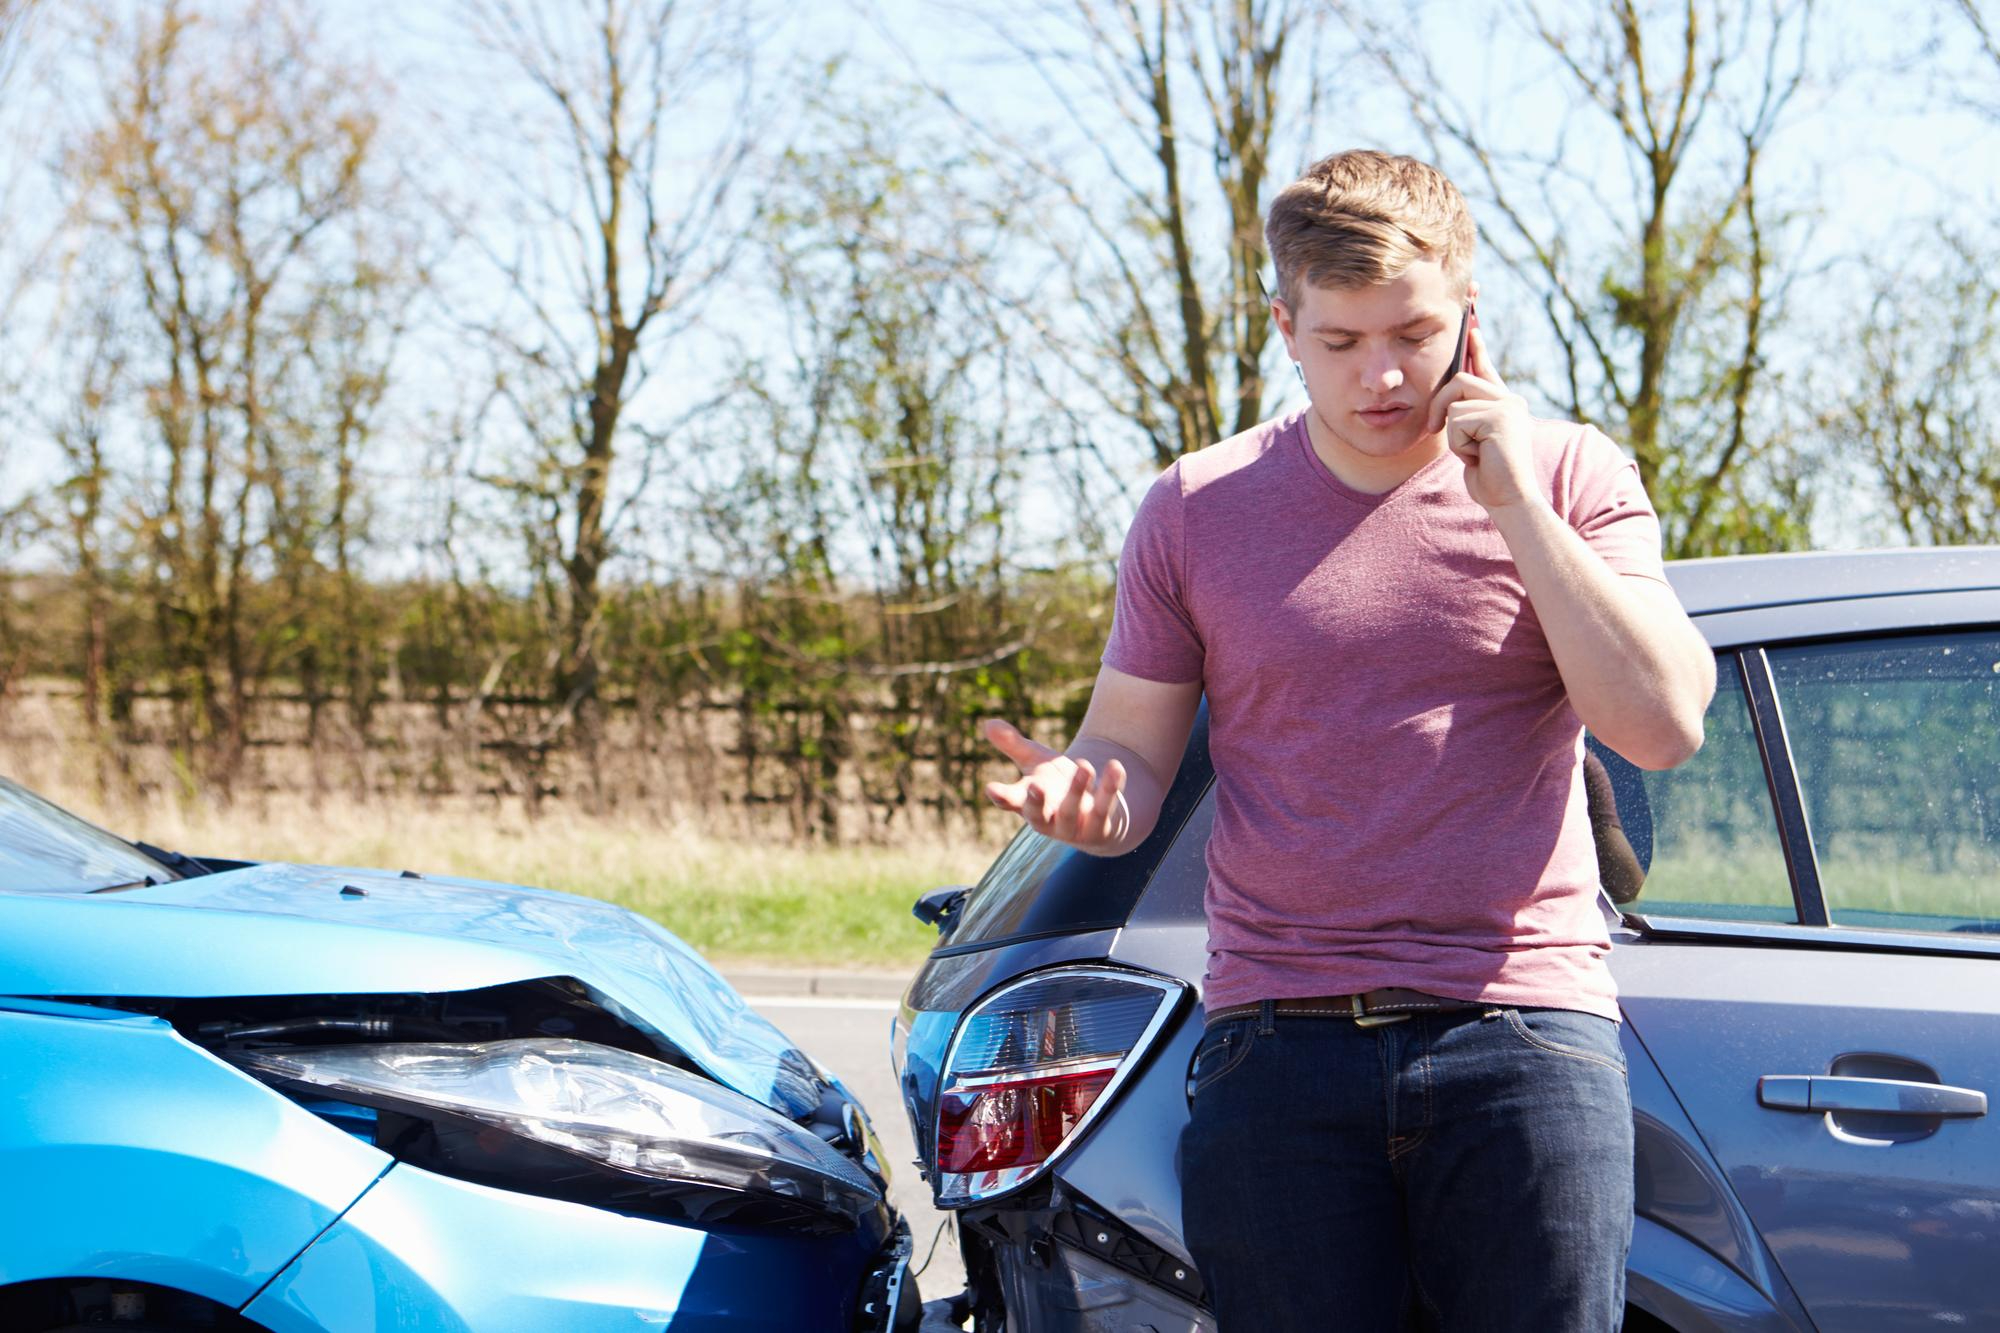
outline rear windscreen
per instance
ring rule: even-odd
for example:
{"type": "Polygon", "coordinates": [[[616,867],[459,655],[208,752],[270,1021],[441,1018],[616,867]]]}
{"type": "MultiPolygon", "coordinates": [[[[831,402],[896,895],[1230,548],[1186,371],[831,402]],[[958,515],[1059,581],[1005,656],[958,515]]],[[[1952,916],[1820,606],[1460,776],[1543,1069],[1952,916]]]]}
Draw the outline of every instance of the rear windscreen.
{"type": "Polygon", "coordinates": [[[1083,853],[1024,827],[971,890],[935,953],[946,954],[1029,938],[1123,925],[1152,874],[1212,778],[1207,742],[1208,716],[1205,700],[1194,721],[1186,751],[1152,833],[1138,846],[1120,857],[1104,858],[1083,853]]]}

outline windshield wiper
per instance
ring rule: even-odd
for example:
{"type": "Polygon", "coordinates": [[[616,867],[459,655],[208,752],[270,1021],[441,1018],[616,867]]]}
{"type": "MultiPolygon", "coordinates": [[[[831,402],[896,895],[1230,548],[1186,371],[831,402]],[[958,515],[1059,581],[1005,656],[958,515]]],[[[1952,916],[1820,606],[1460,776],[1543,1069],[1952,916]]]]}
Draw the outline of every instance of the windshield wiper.
{"type": "Polygon", "coordinates": [[[179,852],[167,850],[144,841],[137,841],[132,844],[141,852],[153,860],[161,863],[183,879],[204,876],[214,872],[210,868],[194,858],[179,852]]]}
{"type": "Polygon", "coordinates": [[[150,875],[137,880],[118,882],[93,887],[84,891],[88,894],[110,893],[158,886],[160,882],[150,875]]]}

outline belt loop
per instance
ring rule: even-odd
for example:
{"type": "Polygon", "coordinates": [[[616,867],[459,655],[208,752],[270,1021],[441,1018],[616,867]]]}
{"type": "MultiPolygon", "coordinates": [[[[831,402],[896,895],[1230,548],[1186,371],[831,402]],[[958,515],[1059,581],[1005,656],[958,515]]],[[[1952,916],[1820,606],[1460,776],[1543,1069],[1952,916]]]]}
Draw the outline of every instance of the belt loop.
{"type": "Polygon", "coordinates": [[[1260,1036],[1270,1036],[1275,1035],[1276,1001],[1271,999],[1266,999],[1260,1002],[1259,1013],[1259,1020],[1260,1024],[1258,1032],[1260,1036]]]}

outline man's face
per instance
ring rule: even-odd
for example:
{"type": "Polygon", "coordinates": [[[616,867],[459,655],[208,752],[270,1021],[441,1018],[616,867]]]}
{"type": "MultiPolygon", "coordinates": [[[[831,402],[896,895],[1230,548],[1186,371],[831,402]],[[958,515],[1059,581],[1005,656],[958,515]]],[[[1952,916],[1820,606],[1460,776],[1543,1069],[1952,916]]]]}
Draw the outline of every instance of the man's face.
{"type": "Polygon", "coordinates": [[[1291,356],[1300,364],[1315,414],[1337,443],[1368,457],[1390,459],[1426,439],[1429,406],[1456,349],[1464,302],[1436,261],[1422,261],[1391,282],[1359,288],[1326,288],[1300,284],[1296,309],[1274,300],[1274,314],[1291,356]]]}

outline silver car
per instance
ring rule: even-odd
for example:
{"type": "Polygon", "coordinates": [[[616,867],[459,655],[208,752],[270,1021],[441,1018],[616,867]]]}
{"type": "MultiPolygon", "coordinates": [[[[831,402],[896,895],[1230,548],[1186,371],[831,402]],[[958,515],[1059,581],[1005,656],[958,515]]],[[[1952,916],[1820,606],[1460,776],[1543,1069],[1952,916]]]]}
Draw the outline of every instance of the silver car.
{"type": "MultiPolygon", "coordinates": [[[[1987,1112],[2000,1080],[2000,549],[1944,549],[1741,557],[1669,565],[1672,585],[1718,655],[1718,685],[1700,754],[1671,772],[1641,772],[1591,741],[1589,771],[1636,1123],[1636,1213],[1625,1329],[1847,1333],[2000,1328],[2000,1124],[1987,1112]]],[[[1153,836],[1124,857],[1096,859],[1023,830],[974,887],[937,890],[916,907],[941,933],[892,1026],[892,1054],[924,1170],[940,1206],[956,1210],[969,1285],[947,1312],[983,1331],[1206,1330],[1216,1326],[1183,1237],[1178,1152],[1202,1014],[1204,852],[1214,809],[1203,711],[1153,836]]]]}

